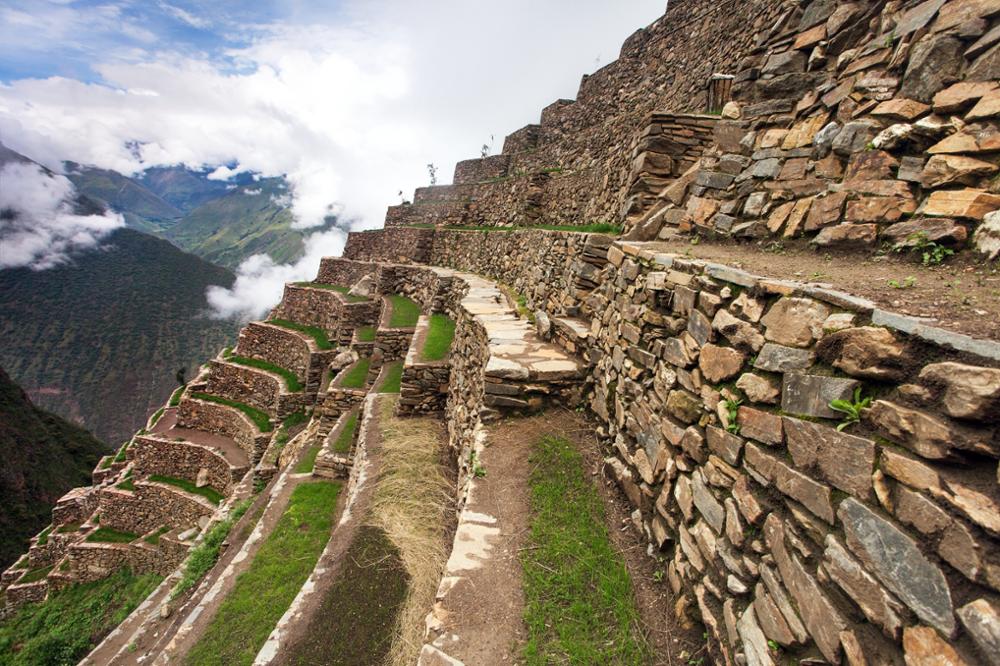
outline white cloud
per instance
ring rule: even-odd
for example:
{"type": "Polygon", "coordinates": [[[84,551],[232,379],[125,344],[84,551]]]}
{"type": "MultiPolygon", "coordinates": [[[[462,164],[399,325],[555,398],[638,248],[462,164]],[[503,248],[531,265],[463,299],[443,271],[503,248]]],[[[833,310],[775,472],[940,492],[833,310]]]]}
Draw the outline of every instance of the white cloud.
{"type": "Polygon", "coordinates": [[[121,215],[109,212],[103,215],[76,215],[73,210],[74,187],[66,177],[47,173],[36,165],[29,163],[10,162],[0,167],[0,269],[7,268],[29,267],[35,270],[43,270],[68,262],[72,253],[95,247],[104,236],[113,230],[125,225],[121,215]]]}
{"type": "Polygon", "coordinates": [[[211,21],[194,15],[182,8],[162,2],[158,6],[165,12],[176,19],[198,29],[204,29],[211,26],[211,21]]]}
{"type": "MultiPolygon", "coordinates": [[[[98,84],[58,77],[0,83],[0,136],[7,145],[57,169],[62,158],[131,173],[149,166],[181,163],[194,167],[217,167],[210,177],[225,180],[240,171],[256,171],[266,176],[286,175],[291,185],[291,210],[300,229],[318,225],[331,213],[353,221],[354,228],[380,227],[386,206],[397,200],[396,193],[427,184],[426,163],[439,166],[439,182],[448,182],[454,162],[478,155],[480,146],[495,134],[497,150],[506,134],[537,119],[541,108],[560,97],[574,97],[581,75],[614,59],[625,37],[663,12],[663,0],[609,3],[592,0],[477,2],[454,0],[414,3],[403,0],[351,0],[326,17],[312,15],[321,5],[296,5],[296,19],[268,25],[225,26],[250,45],[214,57],[148,49],[141,58],[133,51],[91,64],[104,80],[98,84]],[[142,145],[137,157],[124,143],[132,139],[142,145]]],[[[265,268],[259,261],[240,274],[250,280],[265,268]]],[[[62,32],[73,19],[63,18],[47,32],[62,32]]]]}
{"type": "Polygon", "coordinates": [[[235,283],[229,289],[219,286],[208,287],[207,298],[215,318],[237,318],[243,321],[262,318],[276,304],[280,301],[285,283],[314,279],[323,256],[335,256],[341,253],[346,238],[344,232],[338,229],[312,233],[306,241],[307,253],[293,264],[277,264],[267,255],[259,254],[246,259],[239,267],[235,283]]]}

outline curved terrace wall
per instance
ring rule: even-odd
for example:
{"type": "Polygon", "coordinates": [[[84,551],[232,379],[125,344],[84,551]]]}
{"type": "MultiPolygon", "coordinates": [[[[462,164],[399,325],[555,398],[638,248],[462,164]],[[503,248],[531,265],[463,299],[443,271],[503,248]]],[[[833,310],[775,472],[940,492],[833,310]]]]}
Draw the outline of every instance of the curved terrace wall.
{"type": "Polygon", "coordinates": [[[316,370],[312,363],[313,345],[310,344],[308,336],[277,326],[267,324],[263,322],[251,322],[240,331],[238,342],[234,350],[236,354],[253,358],[257,358],[294,372],[303,384],[307,384],[316,370]]]}
{"type": "Polygon", "coordinates": [[[209,361],[210,369],[206,385],[208,393],[244,403],[273,415],[277,415],[280,394],[287,392],[283,378],[269,372],[232,363],[214,361],[209,361]]]}
{"type": "Polygon", "coordinates": [[[241,471],[232,467],[221,453],[217,453],[210,448],[186,441],[175,441],[148,436],[136,436],[134,446],[133,468],[136,475],[140,477],[158,475],[184,479],[196,483],[204,469],[206,473],[205,484],[227,496],[236,481],[234,475],[241,471]]]}
{"type": "Polygon", "coordinates": [[[254,463],[260,459],[271,438],[271,433],[261,433],[250,419],[237,409],[220,404],[198,400],[190,397],[186,397],[179,403],[177,419],[179,427],[203,430],[232,438],[247,454],[248,458],[254,463]]]}
{"type": "Polygon", "coordinates": [[[135,492],[112,488],[102,490],[99,507],[102,526],[139,535],[145,534],[165,525],[176,527],[188,527],[197,525],[200,518],[211,515],[216,507],[204,499],[168,485],[146,481],[135,481],[135,492]]]}

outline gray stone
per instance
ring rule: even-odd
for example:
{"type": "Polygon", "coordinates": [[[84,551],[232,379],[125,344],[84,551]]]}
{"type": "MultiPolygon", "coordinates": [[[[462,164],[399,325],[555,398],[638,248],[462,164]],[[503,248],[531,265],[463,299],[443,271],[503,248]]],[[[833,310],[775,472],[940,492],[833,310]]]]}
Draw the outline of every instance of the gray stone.
{"type": "Polygon", "coordinates": [[[780,159],[776,158],[769,158],[756,162],[752,169],[751,174],[752,177],[766,179],[773,179],[777,177],[780,172],[782,164],[780,159]]]}
{"type": "Polygon", "coordinates": [[[737,465],[744,441],[739,437],[720,428],[713,426],[707,426],[706,431],[708,449],[731,465],[737,465]]]}
{"type": "Polygon", "coordinates": [[[1000,254],[1000,211],[995,211],[985,215],[982,222],[975,232],[974,237],[974,245],[976,249],[990,260],[996,259],[1000,254]]]}
{"type": "Polygon", "coordinates": [[[548,315],[544,310],[537,310],[534,314],[536,331],[541,339],[546,340],[550,338],[552,329],[552,325],[551,320],[548,315]]]}
{"type": "Polygon", "coordinates": [[[838,584],[852,601],[860,607],[869,620],[881,626],[892,639],[899,641],[905,620],[909,617],[908,609],[880,585],[847,551],[833,535],[828,535],[825,542],[824,565],[832,580],[838,584]]]}
{"type": "Polygon", "coordinates": [[[737,624],[737,630],[742,640],[747,666],[774,666],[774,662],[771,656],[766,637],[757,622],[753,606],[749,606],[744,612],[737,624]]]}
{"type": "Polygon", "coordinates": [[[762,75],[777,76],[781,74],[794,73],[800,73],[804,72],[807,61],[807,56],[800,51],[789,50],[785,52],[771,55],[761,70],[762,75]]]}
{"type": "Polygon", "coordinates": [[[962,42],[955,37],[939,34],[928,34],[913,46],[898,94],[903,97],[927,103],[931,103],[936,93],[959,79],[964,60],[962,42]]]}
{"type": "Polygon", "coordinates": [[[859,121],[847,122],[838,132],[830,145],[834,153],[846,157],[864,150],[874,137],[876,129],[869,123],[859,121]]]}
{"type": "Polygon", "coordinates": [[[703,346],[714,338],[711,323],[707,317],[698,310],[690,312],[687,330],[697,342],[699,346],[703,346]]]}
{"type": "Polygon", "coordinates": [[[896,527],[853,498],[848,498],[841,503],[837,515],[843,525],[848,546],[889,590],[895,593],[922,620],[938,629],[947,636],[952,636],[956,629],[950,590],[942,572],[925,557],[913,540],[896,527]]]}
{"type": "Polygon", "coordinates": [[[799,349],[773,343],[766,343],[761,349],[754,364],[755,368],[770,372],[784,372],[807,369],[813,364],[813,355],[811,351],[804,349],[799,349]]]}
{"type": "Polygon", "coordinates": [[[839,3],[835,0],[815,0],[807,5],[797,28],[797,32],[802,32],[822,22],[826,21],[834,13],[837,8],[839,3]]]}
{"type": "Polygon", "coordinates": [[[840,489],[862,499],[869,499],[872,490],[871,476],[875,460],[875,446],[870,440],[843,433],[826,426],[784,416],[784,427],[789,451],[796,466],[803,469],[817,467],[825,479],[840,489]]]}
{"type": "Polygon", "coordinates": [[[720,309],[713,318],[712,327],[723,335],[733,345],[744,350],[757,351],[765,344],[764,337],[753,325],[734,316],[728,310],[720,309]]]}
{"type": "Polygon", "coordinates": [[[981,654],[987,662],[995,666],[1000,665],[1000,611],[996,606],[985,599],[980,598],[962,607],[957,611],[964,627],[973,638],[979,648],[981,654]]]}
{"type": "Polygon", "coordinates": [[[818,131],[813,140],[814,152],[819,159],[825,157],[830,153],[834,141],[841,131],[841,126],[836,122],[831,122],[818,131]]]}
{"type": "Polygon", "coordinates": [[[830,408],[830,402],[834,400],[850,400],[856,387],[860,386],[858,381],[849,379],[788,372],[783,375],[782,398],[782,410],[791,414],[828,418],[841,418],[841,414],[830,408]]]}
{"type": "Polygon", "coordinates": [[[693,502],[695,506],[717,535],[722,532],[725,519],[725,511],[723,506],[714,496],[708,488],[700,471],[696,471],[692,476],[692,482],[691,486],[693,502]]]}

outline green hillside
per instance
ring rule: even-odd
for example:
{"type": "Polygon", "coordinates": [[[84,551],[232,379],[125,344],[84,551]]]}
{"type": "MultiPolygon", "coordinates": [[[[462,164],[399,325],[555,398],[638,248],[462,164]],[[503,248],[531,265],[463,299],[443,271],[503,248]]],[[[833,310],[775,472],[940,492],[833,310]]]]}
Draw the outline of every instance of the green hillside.
{"type": "Polygon", "coordinates": [[[228,190],[227,182],[207,179],[206,172],[192,170],[179,165],[167,167],[156,167],[148,169],[134,179],[141,185],[183,213],[187,213],[205,202],[225,195],[228,190]]]}
{"type": "Polygon", "coordinates": [[[303,231],[290,228],[293,220],[289,208],[274,202],[274,198],[287,197],[287,187],[283,178],[267,178],[250,184],[239,186],[223,196],[203,204],[186,215],[182,220],[165,232],[164,236],[180,247],[213,263],[235,269],[243,259],[258,253],[267,253],[277,262],[290,262],[300,257],[303,251],[303,231]]]}
{"type": "Polygon", "coordinates": [[[5,462],[0,468],[0,496],[4,500],[0,505],[0,568],[6,568],[25,550],[27,539],[41,530],[50,520],[50,511],[56,500],[72,487],[89,484],[91,471],[101,456],[108,452],[108,447],[86,431],[33,405],[22,389],[13,382],[4,370],[0,367],[0,455],[5,462]]]}
{"type": "Polygon", "coordinates": [[[39,405],[85,426],[104,440],[116,445],[142,425],[150,412],[163,403],[175,386],[175,371],[184,365],[192,375],[195,367],[235,338],[236,324],[206,318],[205,288],[210,284],[232,285],[233,273],[181,251],[168,242],[130,229],[121,229],[106,237],[103,250],[83,253],[70,265],[39,272],[23,269],[0,271],[0,363],[39,405]]]}
{"type": "Polygon", "coordinates": [[[106,207],[122,213],[128,225],[133,228],[151,233],[157,233],[177,222],[184,215],[181,211],[137,182],[114,171],[89,167],[84,167],[71,163],[67,163],[67,176],[73,183],[79,192],[101,202],[106,207]]]}

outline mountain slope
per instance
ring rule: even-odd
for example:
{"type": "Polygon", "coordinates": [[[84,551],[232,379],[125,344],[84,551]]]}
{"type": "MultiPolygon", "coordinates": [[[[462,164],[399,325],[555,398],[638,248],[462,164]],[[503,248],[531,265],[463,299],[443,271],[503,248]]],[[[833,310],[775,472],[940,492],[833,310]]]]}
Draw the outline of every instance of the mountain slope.
{"type": "Polygon", "coordinates": [[[175,386],[175,371],[183,365],[191,370],[235,337],[236,324],[206,319],[205,289],[210,284],[232,285],[233,273],[183,252],[166,241],[129,229],[118,229],[105,239],[103,248],[78,255],[73,264],[43,271],[12,269],[0,273],[0,363],[39,405],[86,426],[102,439],[117,444],[141,426],[149,413],[164,401],[175,386]]]}
{"type": "Polygon", "coordinates": [[[236,268],[242,260],[256,253],[267,253],[276,261],[281,263],[293,261],[301,256],[304,248],[302,231],[291,228],[293,218],[289,209],[274,200],[289,195],[283,178],[265,178],[256,182],[233,189],[224,196],[207,202],[190,212],[179,222],[164,233],[165,237],[184,249],[221,266],[236,268]]]}
{"type": "Polygon", "coordinates": [[[225,181],[209,180],[206,172],[192,170],[182,166],[149,168],[134,180],[183,213],[187,213],[206,202],[227,194],[228,186],[225,181]]]}
{"type": "Polygon", "coordinates": [[[184,215],[181,211],[133,179],[114,171],[92,167],[85,167],[67,162],[67,176],[73,183],[79,192],[101,202],[107,207],[123,214],[128,225],[142,231],[157,233],[177,222],[184,215]]]}
{"type": "Polygon", "coordinates": [[[89,484],[91,471],[101,456],[108,452],[108,447],[86,431],[32,404],[22,389],[13,382],[4,370],[0,367],[0,455],[5,462],[0,469],[0,546],[0,568],[8,567],[24,550],[26,540],[50,521],[50,511],[56,500],[72,487],[89,484]]]}

